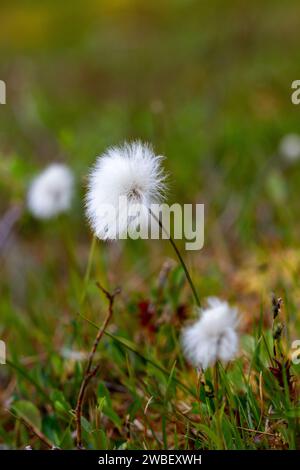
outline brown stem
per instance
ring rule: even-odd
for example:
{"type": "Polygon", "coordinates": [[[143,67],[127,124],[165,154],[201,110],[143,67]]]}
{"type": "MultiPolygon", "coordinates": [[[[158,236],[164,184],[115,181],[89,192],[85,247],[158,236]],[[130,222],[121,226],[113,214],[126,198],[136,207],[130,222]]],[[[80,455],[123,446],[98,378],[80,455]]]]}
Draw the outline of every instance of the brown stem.
{"type": "Polygon", "coordinates": [[[100,367],[100,363],[92,369],[92,365],[96,350],[100,341],[111,318],[113,313],[113,305],[115,297],[120,291],[120,289],[116,289],[112,295],[107,291],[98,283],[96,284],[99,288],[105,295],[108,300],[109,304],[107,314],[102,325],[98,331],[96,338],[95,338],[91,352],[90,352],[88,361],[77,399],[77,403],[75,411],[76,415],[76,440],[77,448],[80,449],[82,448],[82,434],[81,419],[85,393],[87,387],[90,381],[97,373],[100,367]]]}
{"type": "Polygon", "coordinates": [[[10,207],[1,218],[0,221],[0,251],[3,251],[5,247],[7,241],[15,225],[21,217],[23,209],[22,206],[18,205],[13,205],[15,206],[10,207]]]}
{"type": "Polygon", "coordinates": [[[48,438],[45,434],[44,434],[35,426],[25,419],[19,416],[17,416],[9,410],[7,408],[6,411],[17,419],[27,427],[29,431],[37,437],[47,448],[52,449],[56,448],[54,449],[61,450],[53,444],[48,438]]]}

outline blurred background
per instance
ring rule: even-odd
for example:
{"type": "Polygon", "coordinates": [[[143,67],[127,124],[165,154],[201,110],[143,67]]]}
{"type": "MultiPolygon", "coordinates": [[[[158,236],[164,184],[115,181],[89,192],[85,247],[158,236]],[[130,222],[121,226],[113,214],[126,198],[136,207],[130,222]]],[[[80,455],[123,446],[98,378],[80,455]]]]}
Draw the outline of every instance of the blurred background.
{"type": "MultiPolygon", "coordinates": [[[[219,295],[239,304],[246,314],[245,327],[258,316],[262,297],[274,291],[284,297],[288,314],[292,319],[290,335],[294,335],[300,296],[298,281],[300,272],[299,217],[300,150],[293,147],[293,159],[281,140],[289,134],[300,134],[300,107],[291,103],[291,83],[300,77],[300,3],[296,0],[237,1],[157,0],[83,0],[70,3],[53,0],[20,2],[2,0],[0,8],[0,77],[7,85],[7,105],[0,105],[0,221],[2,229],[2,245],[0,249],[0,337],[12,344],[9,354],[43,354],[73,341],[78,331],[87,333],[78,341],[90,343],[90,334],[76,320],[91,239],[83,209],[86,176],[90,166],[106,147],[136,138],[152,142],[157,153],[166,156],[165,166],[170,176],[169,202],[205,203],[205,247],[199,252],[187,254],[201,296],[219,295]],[[24,208],[27,189],[34,175],[54,160],[67,163],[76,174],[76,196],[71,212],[49,222],[35,221],[24,208]],[[6,225],[15,219],[8,233],[4,232],[6,225]]],[[[108,286],[122,285],[126,303],[130,299],[148,296],[165,260],[174,256],[165,242],[128,241],[114,245],[97,244],[92,279],[100,279],[108,286]]],[[[98,292],[92,282],[88,289],[92,299],[86,308],[90,316],[97,317],[98,292]]],[[[186,288],[177,304],[184,305],[189,293],[186,288]]],[[[122,329],[122,314],[118,324],[122,329]]]]}

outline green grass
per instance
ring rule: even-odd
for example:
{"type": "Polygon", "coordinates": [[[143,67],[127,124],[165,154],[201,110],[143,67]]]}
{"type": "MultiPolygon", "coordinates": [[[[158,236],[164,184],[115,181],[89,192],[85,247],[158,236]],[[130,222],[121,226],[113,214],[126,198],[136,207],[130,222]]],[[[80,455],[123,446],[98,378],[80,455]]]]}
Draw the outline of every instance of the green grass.
{"type": "Polygon", "coordinates": [[[165,2],[96,1],[88,0],[75,6],[71,18],[68,7],[48,1],[40,5],[17,6],[16,2],[3,2],[0,8],[4,26],[0,30],[1,78],[7,81],[8,104],[0,107],[0,215],[15,205],[23,204],[30,178],[51,161],[65,160],[76,173],[76,196],[71,213],[44,224],[34,220],[25,211],[0,254],[0,338],[7,342],[8,364],[0,367],[0,443],[11,448],[46,448],[53,445],[66,449],[75,448],[75,426],[74,411],[86,361],[67,357],[70,350],[87,355],[108,308],[95,283],[100,282],[110,291],[121,285],[122,294],[116,299],[112,321],[98,347],[95,362],[101,368],[87,390],[82,423],[84,447],[91,449],[172,449],[299,449],[299,365],[292,365],[293,387],[284,369],[277,376],[273,347],[271,293],[284,300],[279,319],[285,325],[281,339],[283,354],[280,364],[290,358],[292,341],[300,338],[299,303],[299,195],[300,165],[287,166],[277,154],[280,137],[291,132],[300,133],[299,108],[290,103],[290,84],[300,76],[298,35],[300,19],[298,2],[228,2],[219,0],[207,5],[193,0],[165,2]],[[138,137],[152,142],[159,154],[166,155],[165,167],[170,174],[169,202],[205,202],[205,248],[197,253],[185,253],[201,299],[213,294],[238,305],[241,315],[241,344],[238,358],[225,368],[218,364],[218,388],[215,383],[216,371],[210,369],[199,379],[197,372],[184,361],[179,339],[181,327],[195,316],[192,296],[167,241],[127,241],[119,245],[96,243],[89,277],[86,273],[92,239],[84,215],[82,200],[88,168],[107,146],[138,137]],[[162,288],[158,287],[160,271],[171,257],[171,268],[162,288]]]}

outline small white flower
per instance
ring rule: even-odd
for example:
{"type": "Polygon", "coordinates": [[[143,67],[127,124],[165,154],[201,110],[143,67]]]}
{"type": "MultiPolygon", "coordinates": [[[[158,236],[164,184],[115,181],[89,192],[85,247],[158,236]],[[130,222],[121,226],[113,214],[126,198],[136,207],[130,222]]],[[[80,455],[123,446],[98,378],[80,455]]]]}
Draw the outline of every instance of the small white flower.
{"type": "Polygon", "coordinates": [[[129,229],[135,230],[139,226],[148,226],[149,218],[149,209],[152,203],[157,203],[162,199],[165,188],[165,177],[161,165],[163,157],[154,155],[151,145],[138,141],[131,143],[126,143],[122,146],[108,148],[104,154],[98,158],[95,165],[90,174],[86,199],[86,211],[91,227],[98,238],[106,240],[120,238],[126,234],[129,229]]]}
{"type": "Polygon", "coordinates": [[[72,172],[66,165],[55,163],[49,166],[33,180],[29,189],[27,197],[27,204],[30,211],[36,218],[47,219],[57,215],[62,212],[66,211],[70,208],[72,199],[74,179],[72,172]]]}
{"type": "Polygon", "coordinates": [[[229,306],[226,302],[213,297],[208,299],[208,303],[209,307],[200,312],[200,317],[198,321],[192,325],[184,329],[182,335],[182,341],[184,352],[188,360],[196,367],[204,369],[215,364],[217,360],[227,363],[235,356],[238,346],[238,336],[236,331],[237,321],[237,310],[229,306]]]}
{"type": "Polygon", "coordinates": [[[279,145],[279,151],[281,156],[287,161],[292,163],[300,159],[300,135],[294,134],[289,134],[285,136],[284,136],[281,141],[279,145]]]}

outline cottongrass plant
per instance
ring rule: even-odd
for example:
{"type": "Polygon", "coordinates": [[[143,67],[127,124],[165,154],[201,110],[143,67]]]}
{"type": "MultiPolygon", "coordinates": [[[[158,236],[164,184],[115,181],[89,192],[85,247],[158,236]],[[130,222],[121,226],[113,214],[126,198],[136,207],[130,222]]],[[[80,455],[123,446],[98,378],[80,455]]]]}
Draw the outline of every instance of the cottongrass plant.
{"type": "Polygon", "coordinates": [[[293,163],[299,160],[300,158],[300,135],[296,134],[286,134],[281,140],[279,144],[279,152],[282,158],[288,163],[293,163]]]}
{"type": "MultiPolygon", "coordinates": [[[[88,187],[86,198],[86,213],[95,236],[91,248],[85,280],[85,285],[88,280],[91,268],[91,261],[96,237],[103,240],[113,240],[124,237],[128,230],[134,230],[143,224],[146,229],[151,218],[165,231],[160,220],[151,209],[152,204],[161,202],[165,197],[166,189],[166,176],[161,165],[163,157],[155,155],[152,146],[138,141],[127,143],[120,147],[111,147],[101,156],[97,159],[96,163],[89,176],[88,187]]],[[[99,365],[93,368],[93,362],[97,347],[112,316],[114,299],[119,292],[118,290],[111,294],[100,285],[98,286],[108,299],[109,307],[103,324],[99,329],[90,354],[79,392],[75,411],[76,417],[76,434],[77,448],[82,449],[82,413],[86,389],[91,378],[95,376],[99,369],[99,365]]],[[[168,237],[182,265],[198,306],[200,303],[194,285],[184,261],[171,236],[168,237]]],[[[82,295],[81,304],[86,296],[82,295]]]]}
{"type": "Polygon", "coordinates": [[[97,160],[89,175],[88,188],[86,198],[86,214],[92,229],[96,237],[103,240],[113,240],[124,237],[128,231],[133,231],[140,227],[147,229],[150,219],[159,225],[161,230],[165,232],[183,268],[192,291],[197,305],[200,306],[199,298],[189,272],[180,252],[171,236],[166,231],[156,213],[151,208],[152,204],[156,204],[165,199],[166,191],[166,176],[162,167],[162,161],[164,157],[156,155],[151,145],[140,141],[135,141],[131,143],[126,143],[121,146],[108,148],[97,160]]]}
{"type": "Polygon", "coordinates": [[[111,240],[125,236],[129,228],[135,229],[142,224],[147,226],[148,222],[149,210],[152,204],[159,203],[164,199],[166,190],[166,176],[163,171],[161,164],[163,157],[155,155],[151,146],[137,141],[130,144],[126,143],[120,147],[112,147],[107,149],[102,156],[98,157],[95,165],[90,174],[86,199],[86,209],[88,218],[93,231],[98,238],[104,240],[111,240]],[[138,218],[132,215],[136,207],[141,211],[138,218]],[[111,211],[104,209],[111,207],[111,211]]]}
{"type": "Polygon", "coordinates": [[[0,254],[5,248],[6,244],[13,229],[24,213],[25,208],[37,219],[50,219],[61,213],[69,210],[72,202],[74,187],[74,177],[70,168],[63,164],[58,163],[54,163],[49,166],[33,179],[28,189],[25,199],[25,204],[14,205],[7,210],[0,220],[0,254]]]}
{"type": "Polygon", "coordinates": [[[217,298],[212,297],[207,299],[208,308],[200,310],[200,318],[192,325],[184,328],[182,334],[182,344],[185,355],[189,362],[198,368],[204,370],[213,365],[219,360],[223,363],[227,363],[235,357],[238,347],[238,335],[236,329],[238,321],[237,313],[237,309],[230,307],[228,303],[217,298]]]}
{"type": "Polygon", "coordinates": [[[203,377],[205,382],[205,376],[203,373],[208,367],[212,367],[215,404],[215,414],[217,433],[221,444],[223,440],[221,425],[221,399],[219,386],[220,386],[220,363],[226,364],[234,358],[238,349],[238,335],[236,329],[238,322],[237,309],[230,307],[228,303],[219,299],[214,297],[207,298],[208,308],[200,310],[200,318],[194,324],[183,329],[181,338],[184,353],[188,361],[198,369],[198,377],[197,392],[199,396],[200,383],[203,377]]]}
{"type": "Polygon", "coordinates": [[[70,168],[63,164],[58,163],[54,163],[50,165],[33,180],[29,188],[27,196],[27,207],[33,216],[39,219],[49,219],[69,210],[70,209],[73,195],[74,177],[70,168]]]}

